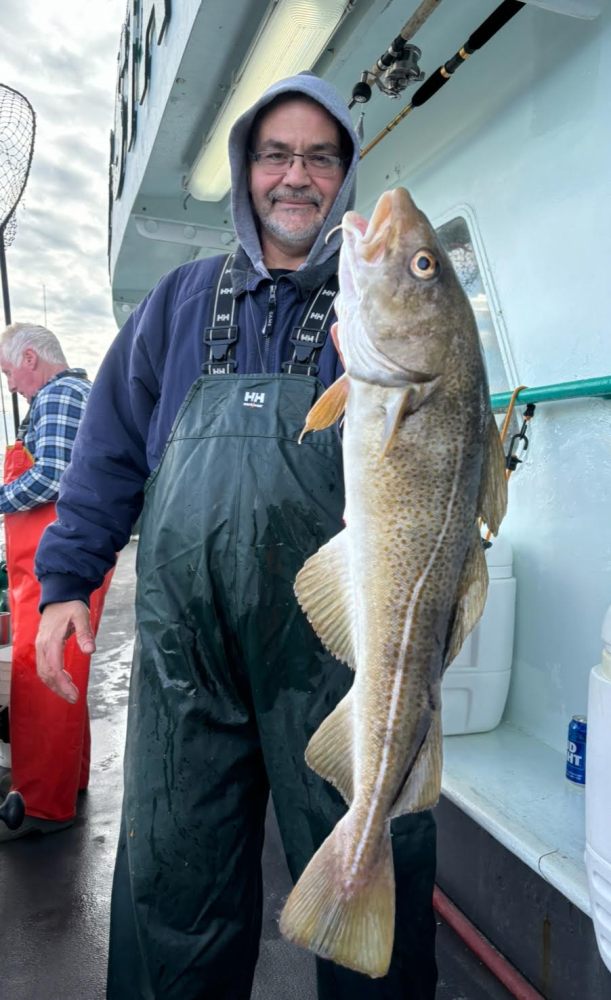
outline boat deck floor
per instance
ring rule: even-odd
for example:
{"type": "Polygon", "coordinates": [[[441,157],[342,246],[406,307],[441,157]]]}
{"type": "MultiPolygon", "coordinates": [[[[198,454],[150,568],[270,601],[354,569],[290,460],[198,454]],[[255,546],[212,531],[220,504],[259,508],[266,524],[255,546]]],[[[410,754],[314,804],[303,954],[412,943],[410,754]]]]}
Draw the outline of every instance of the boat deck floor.
{"type": "MultiPolygon", "coordinates": [[[[93,744],[90,789],[80,797],[76,825],[53,836],[27,838],[0,846],[0,996],[6,1000],[94,1000],[104,999],[111,884],[122,796],[122,761],[133,633],[132,605],[136,543],[132,541],[120,558],[106,606],[93,667],[89,693],[93,744]]],[[[263,861],[266,892],[260,955],[251,1000],[316,1000],[313,957],[281,939],[276,918],[291,886],[273,814],[269,811],[263,861]]],[[[437,938],[439,973],[438,1000],[508,1000],[509,994],[446,925],[439,923],[437,938]]]]}

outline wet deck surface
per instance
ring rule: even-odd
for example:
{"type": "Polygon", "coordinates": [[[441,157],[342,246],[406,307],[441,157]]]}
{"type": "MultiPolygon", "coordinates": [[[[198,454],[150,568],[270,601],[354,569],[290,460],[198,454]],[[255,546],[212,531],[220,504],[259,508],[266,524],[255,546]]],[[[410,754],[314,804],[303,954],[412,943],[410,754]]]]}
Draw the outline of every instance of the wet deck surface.
{"type": "MultiPolygon", "coordinates": [[[[27,838],[0,846],[0,996],[5,1000],[95,1000],[104,999],[111,882],[121,806],[122,760],[133,635],[133,592],[135,547],[133,541],[121,556],[107,602],[92,673],[90,699],[93,744],[91,782],[88,792],[80,796],[77,821],[73,827],[52,836],[27,838]]],[[[251,1000],[315,1000],[314,963],[310,955],[285,942],[278,934],[277,917],[290,885],[273,816],[269,813],[263,863],[266,889],[261,951],[251,1000]]],[[[507,1000],[510,996],[447,927],[439,925],[437,942],[440,974],[437,1000],[507,1000]]]]}

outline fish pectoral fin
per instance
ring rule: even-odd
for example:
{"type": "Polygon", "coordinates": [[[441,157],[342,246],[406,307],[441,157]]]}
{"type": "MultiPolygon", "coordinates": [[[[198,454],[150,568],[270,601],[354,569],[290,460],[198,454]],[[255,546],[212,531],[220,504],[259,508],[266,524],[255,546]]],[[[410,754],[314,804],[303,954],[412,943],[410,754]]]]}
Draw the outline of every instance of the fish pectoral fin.
{"type": "Polygon", "coordinates": [[[385,458],[393,443],[401,424],[405,417],[415,413],[431,395],[435,389],[439,381],[437,376],[426,382],[410,383],[405,387],[389,391],[385,405],[386,415],[383,433],[381,458],[385,458]]]}
{"type": "Polygon", "coordinates": [[[345,410],[349,391],[349,377],[344,373],[340,378],[330,385],[306,415],[306,422],[297,442],[302,442],[304,435],[310,431],[321,430],[327,428],[340,419],[345,410]]]}
{"type": "Polygon", "coordinates": [[[478,622],[485,607],[488,584],[488,573],[483,544],[478,529],[475,527],[472,543],[467,553],[458,583],[456,608],[444,663],[444,670],[458,654],[466,638],[478,622]]]}
{"type": "Polygon", "coordinates": [[[482,478],[478,503],[478,513],[494,535],[498,533],[499,528],[507,509],[507,483],[505,458],[499,432],[494,419],[491,413],[482,471],[482,478]]]}
{"type": "Polygon", "coordinates": [[[346,871],[346,854],[353,835],[350,831],[351,814],[347,814],[337,825],[313,857],[290,894],[280,917],[280,931],[286,938],[324,958],[374,978],[385,976],[390,965],[395,932],[395,882],[391,841],[388,823],[384,829],[376,861],[364,877],[348,878],[346,871]]]}
{"type": "Polygon", "coordinates": [[[349,806],[354,798],[353,781],[353,698],[350,691],[323,722],[311,738],[305,753],[306,762],[316,773],[329,782],[339,791],[349,806]]]}
{"type": "Polygon", "coordinates": [[[297,575],[294,589],[299,603],[315,631],[329,652],[352,668],[356,669],[356,659],[353,640],[356,630],[356,617],[349,568],[347,529],[343,529],[312,556],[308,559],[297,575]]]}
{"type": "Polygon", "coordinates": [[[432,808],[437,804],[441,791],[442,763],[442,735],[440,709],[435,709],[432,716],[431,724],[411,770],[397,796],[389,814],[390,819],[396,818],[407,813],[412,813],[432,808]]]}

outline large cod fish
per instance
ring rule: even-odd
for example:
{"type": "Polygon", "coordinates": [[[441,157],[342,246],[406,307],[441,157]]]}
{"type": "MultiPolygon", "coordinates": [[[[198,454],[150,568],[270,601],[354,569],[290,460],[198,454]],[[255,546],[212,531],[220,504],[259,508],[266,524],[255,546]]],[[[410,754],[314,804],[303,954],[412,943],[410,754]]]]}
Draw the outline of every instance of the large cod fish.
{"type": "Polygon", "coordinates": [[[329,388],[309,413],[304,432],[328,426],[344,414],[345,528],[305,563],[295,583],[297,597],[319,637],[332,653],[356,671],[352,689],[312,736],[306,752],[307,764],[339,790],[350,807],[307,866],[286,902],[279,924],[284,936],[326,958],[375,978],[387,974],[394,940],[395,888],[389,820],[435,806],[440,794],[442,763],[440,677],[481,615],[489,580],[477,518],[496,533],[506,510],[507,493],[502,446],[490,408],[488,388],[474,315],[454,271],[431,226],[403,188],[382,194],[369,223],[353,211],[344,216],[337,305],[338,339],[347,373],[329,388]]]}

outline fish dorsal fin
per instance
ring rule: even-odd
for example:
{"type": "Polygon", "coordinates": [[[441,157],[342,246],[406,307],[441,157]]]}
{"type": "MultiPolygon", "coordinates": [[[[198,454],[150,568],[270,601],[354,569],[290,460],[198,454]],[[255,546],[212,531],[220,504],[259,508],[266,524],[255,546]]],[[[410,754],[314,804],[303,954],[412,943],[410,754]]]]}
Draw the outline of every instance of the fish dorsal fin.
{"type": "Polygon", "coordinates": [[[478,514],[496,536],[507,507],[507,481],[505,469],[505,458],[502,444],[495,420],[491,413],[482,471],[482,477],[478,502],[478,514]]]}
{"type": "Polygon", "coordinates": [[[426,382],[412,383],[400,388],[389,390],[385,402],[386,415],[383,433],[381,458],[385,457],[390,449],[404,418],[416,412],[431,395],[438,383],[440,378],[436,377],[426,382]]]}
{"type": "Polygon", "coordinates": [[[437,804],[441,790],[442,766],[442,738],[440,708],[433,711],[429,729],[411,770],[390,811],[390,818],[396,818],[406,813],[412,813],[432,808],[437,804]]]}
{"type": "Polygon", "coordinates": [[[478,529],[474,528],[473,540],[466,556],[457,589],[456,609],[444,666],[447,667],[458,654],[466,638],[475,626],[482,614],[486,599],[488,583],[488,573],[482,541],[478,529]]]}
{"type": "Polygon", "coordinates": [[[316,773],[329,782],[339,791],[348,805],[352,802],[354,794],[353,785],[353,694],[349,692],[323,722],[313,735],[307,747],[305,755],[306,762],[316,773]]]}
{"type": "Polygon", "coordinates": [[[347,537],[347,529],[343,529],[312,556],[307,561],[297,575],[294,588],[298,601],[315,631],[327,649],[338,659],[355,669],[356,663],[353,636],[356,632],[354,602],[350,576],[347,537]]]}
{"type": "Polygon", "coordinates": [[[349,389],[349,377],[345,374],[330,385],[306,415],[306,422],[298,440],[300,444],[304,435],[310,431],[321,430],[327,428],[340,419],[345,410],[349,389]]]}

